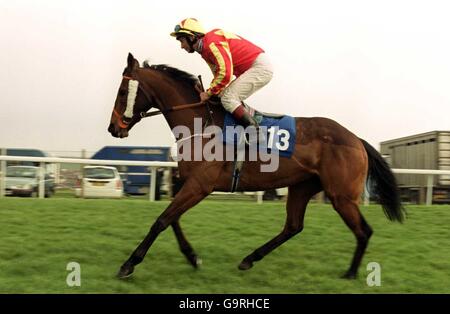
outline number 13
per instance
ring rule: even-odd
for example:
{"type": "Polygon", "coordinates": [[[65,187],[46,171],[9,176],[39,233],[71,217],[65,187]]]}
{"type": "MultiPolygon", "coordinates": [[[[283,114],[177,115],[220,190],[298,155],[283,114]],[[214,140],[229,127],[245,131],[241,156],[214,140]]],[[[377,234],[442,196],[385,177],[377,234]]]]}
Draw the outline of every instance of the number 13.
{"type": "Polygon", "coordinates": [[[287,130],[283,129],[279,129],[274,127],[270,127],[268,130],[269,135],[268,144],[267,144],[269,148],[273,148],[273,144],[275,133],[276,128],[277,130],[276,134],[279,139],[279,143],[278,140],[275,144],[275,145],[278,150],[284,151],[288,149],[289,148],[289,144],[290,134],[287,130]]]}

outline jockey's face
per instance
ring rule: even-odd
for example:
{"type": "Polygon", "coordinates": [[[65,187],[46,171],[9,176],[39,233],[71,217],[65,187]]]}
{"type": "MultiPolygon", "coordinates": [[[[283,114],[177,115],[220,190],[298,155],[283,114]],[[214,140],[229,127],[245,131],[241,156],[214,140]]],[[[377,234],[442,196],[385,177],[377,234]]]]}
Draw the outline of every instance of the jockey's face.
{"type": "Polygon", "coordinates": [[[179,38],[179,39],[181,46],[181,48],[185,50],[189,53],[191,53],[195,52],[193,45],[193,39],[192,39],[188,37],[183,37],[179,38]]]}

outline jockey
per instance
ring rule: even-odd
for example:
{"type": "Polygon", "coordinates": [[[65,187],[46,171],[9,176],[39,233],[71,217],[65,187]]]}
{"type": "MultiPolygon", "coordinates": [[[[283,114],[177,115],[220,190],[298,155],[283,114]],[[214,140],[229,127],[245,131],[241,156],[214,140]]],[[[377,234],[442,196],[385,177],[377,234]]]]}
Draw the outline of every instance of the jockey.
{"type": "Polygon", "coordinates": [[[234,116],[244,127],[251,125],[257,127],[257,123],[243,105],[243,101],[265,85],[272,79],[273,73],[272,67],[264,52],[264,50],[240,36],[225,31],[220,29],[214,29],[210,32],[206,32],[200,23],[194,18],[187,18],[176,25],[174,31],[170,35],[180,41],[181,47],[189,53],[198,52],[209,66],[213,73],[214,77],[208,89],[200,94],[201,101],[206,101],[212,96],[217,96],[221,97],[221,101],[224,108],[234,116]],[[234,75],[236,79],[232,80],[234,75]]]}

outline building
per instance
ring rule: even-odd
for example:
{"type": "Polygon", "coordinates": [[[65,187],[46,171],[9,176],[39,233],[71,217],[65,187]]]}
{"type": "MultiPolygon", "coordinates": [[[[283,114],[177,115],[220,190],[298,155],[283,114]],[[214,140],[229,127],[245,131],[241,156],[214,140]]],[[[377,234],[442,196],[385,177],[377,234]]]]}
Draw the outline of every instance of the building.
{"type": "MultiPolygon", "coordinates": [[[[450,131],[433,131],[431,132],[423,133],[386,141],[380,143],[380,152],[385,158],[392,168],[409,169],[425,169],[450,170],[450,131]]],[[[397,174],[398,183],[403,192],[408,191],[411,197],[421,199],[427,184],[427,175],[397,174]]],[[[439,202],[445,200],[450,202],[450,175],[434,176],[434,189],[433,202],[439,202]]]]}

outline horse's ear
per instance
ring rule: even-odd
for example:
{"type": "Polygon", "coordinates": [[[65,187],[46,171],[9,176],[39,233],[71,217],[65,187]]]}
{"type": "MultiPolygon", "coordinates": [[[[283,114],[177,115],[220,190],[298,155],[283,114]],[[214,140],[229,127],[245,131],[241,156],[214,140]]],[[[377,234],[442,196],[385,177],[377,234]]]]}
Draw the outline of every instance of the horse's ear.
{"type": "Polygon", "coordinates": [[[127,60],[128,64],[128,66],[132,65],[134,60],[134,56],[129,52],[127,60]]]}
{"type": "Polygon", "coordinates": [[[127,69],[132,70],[133,70],[137,67],[139,67],[139,63],[138,62],[130,52],[128,55],[127,61],[128,65],[127,64],[127,69]]]}

